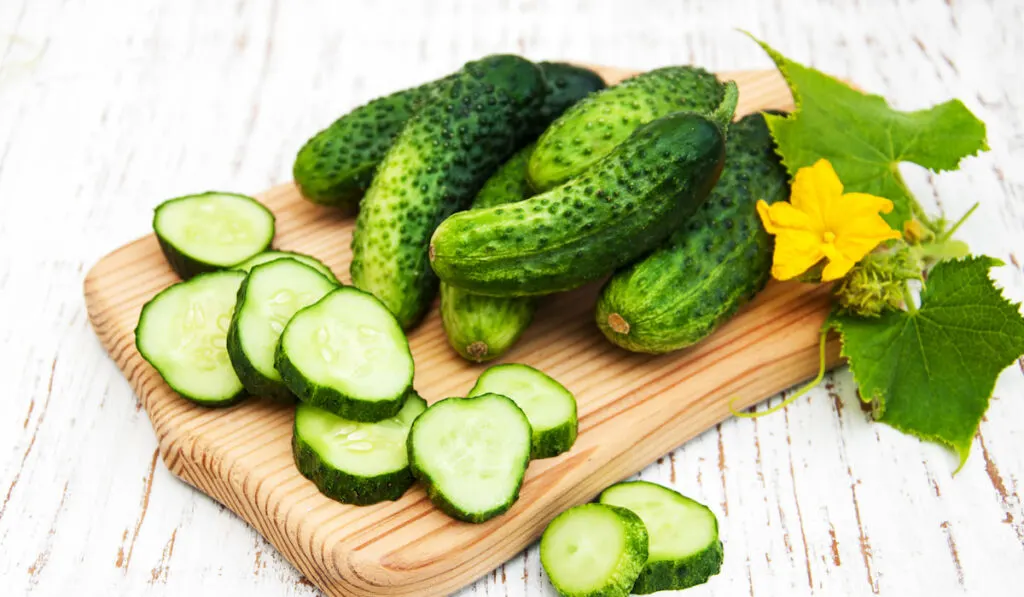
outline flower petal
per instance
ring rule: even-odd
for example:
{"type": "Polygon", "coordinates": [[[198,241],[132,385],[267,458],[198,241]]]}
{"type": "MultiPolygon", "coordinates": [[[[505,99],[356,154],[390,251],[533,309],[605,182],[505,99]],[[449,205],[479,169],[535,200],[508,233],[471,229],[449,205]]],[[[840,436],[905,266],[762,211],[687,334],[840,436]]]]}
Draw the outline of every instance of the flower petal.
{"type": "Polygon", "coordinates": [[[816,231],[816,226],[804,212],[798,210],[788,203],[778,202],[769,206],[761,200],[758,204],[758,210],[767,231],[772,234],[779,234],[786,230],[816,231]]]}
{"type": "Polygon", "coordinates": [[[796,173],[792,187],[790,201],[795,208],[805,213],[816,229],[822,231],[826,229],[826,217],[833,211],[832,204],[839,200],[843,192],[843,186],[832,166],[827,160],[821,159],[812,166],[799,169],[796,173]]]}
{"type": "Polygon", "coordinates": [[[822,271],[822,281],[824,282],[836,280],[846,275],[853,267],[857,262],[854,260],[850,260],[840,255],[835,257],[830,257],[828,263],[822,271]]]}
{"type": "Polygon", "coordinates": [[[824,257],[820,241],[820,236],[816,232],[796,230],[783,230],[776,238],[773,260],[772,276],[780,280],[787,280],[800,275],[809,269],[824,257]]]}

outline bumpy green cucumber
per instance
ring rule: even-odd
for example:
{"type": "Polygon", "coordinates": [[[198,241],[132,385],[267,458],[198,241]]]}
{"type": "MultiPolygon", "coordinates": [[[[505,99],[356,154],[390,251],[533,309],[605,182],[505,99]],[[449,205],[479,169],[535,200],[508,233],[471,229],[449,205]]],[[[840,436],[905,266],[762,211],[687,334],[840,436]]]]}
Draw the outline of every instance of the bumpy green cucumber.
{"type": "Polygon", "coordinates": [[[561,597],[627,597],[648,557],[648,531],[639,516],[627,509],[603,504],[589,503],[570,508],[554,518],[543,533],[540,543],[540,557],[542,565],[552,585],[561,597]]]}
{"type": "Polygon", "coordinates": [[[343,208],[346,212],[354,213],[364,193],[369,186],[375,169],[404,126],[431,92],[439,87],[441,81],[434,81],[379,98],[353,110],[307,141],[298,153],[293,168],[293,176],[303,196],[315,203],[343,208]]]}
{"type": "Polygon", "coordinates": [[[432,405],[414,422],[408,438],[409,462],[414,476],[424,484],[429,498],[440,509],[454,518],[468,522],[481,523],[507,511],[517,499],[530,455],[531,427],[525,414],[510,398],[496,394],[483,394],[470,398],[446,398],[432,405]]]}
{"type": "Polygon", "coordinates": [[[531,139],[539,135],[556,119],[572,106],[588,96],[605,88],[605,83],[600,75],[586,68],[559,62],[539,62],[538,67],[542,70],[547,86],[547,93],[543,104],[532,121],[532,128],[526,136],[531,139]]]}
{"type": "Polygon", "coordinates": [[[643,73],[591,96],[571,108],[548,128],[538,142],[538,146],[529,163],[529,178],[532,185],[538,191],[548,190],[577,176],[608,154],[638,127],[657,118],[680,111],[711,112],[724,98],[724,87],[713,75],[699,68],[687,66],[672,66],[643,73]]]}
{"type": "Polygon", "coordinates": [[[684,589],[707,582],[710,577],[719,573],[724,559],[723,545],[719,539],[717,518],[709,508],[666,487],[643,481],[631,481],[617,484],[605,490],[599,497],[599,503],[628,509],[640,517],[649,532],[649,552],[647,561],[632,589],[633,594],[647,594],[662,591],[684,589]]]}
{"type": "Polygon", "coordinates": [[[355,286],[378,297],[396,316],[404,327],[410,327],[421,319],[437,291],[437,280],[430,268],[427,249],[432,232],[445,217],[467,206],[486,179],[526,140],[520,138],[544,100],[547,91],[542,73],[533,63],[515,56],[499,55],[468,63],[458,75],[441,85],[415,116],[410,119],[385,156],[363,201],[352,243],[351,277],[355,286]]]}
{"type": "MultiPolygon", "coordinates": [[[[472,292],[495,296],[531,296],[571,289],[598,278],[653,249],[698,209],[717,180],[725,157],[725,140],[720,124],[697,113],[681,112],[654,121],[637,129],[626,141],[588,171],[564,185],[518,203],[456,214],[440,224],[430,244],[431,265],[442,281],[472,292]]],[[[735,86],[731,86],[730,105],[722,119],[727,122],[736,104],[735,86]]]]}
{"type": "Polygon", "coordinates": [[[601,291],[594,317],[605,336],[615,344],[635,352],[662,353],[690,346],[710,334],[764,287],[770,273],[772,241],[761,225],[755,207],[757,200],[763,199],[770,203],[785,199],[789,193],[788,177],[775,152],[772,138],[761,114],[753,114],[730,126],[726,163],[720,180],[698,213],[672,235],[667,242],[647,257],[626,267],[612,276],[601,291]]]}
{"type": "Polygon", "coordinates": [[[289,251],[272,250],[260,253],[245,261],[231,268],[237,270],[245,272],[249,272],[253,267],[272,261],[285,258],[292,259],[314,268],[323,275],[336,284],[340,284],[340,282],[330,268],[319,260],[309,255],[301,253],[289,251]]]}
{"type": "Polygon", "coordinates": [[[347,420],[308,404],[300,403],[296,410],[292,441],[294,461],[301,474],[312,481],[324,495],[343,503],[366,505],[400,498],[414,482],[408,463],[406,441],[411,424],[427,407],[426,401],[411,389],[402,408],[395,416],[378,422],[370,423],[347,420]]]}

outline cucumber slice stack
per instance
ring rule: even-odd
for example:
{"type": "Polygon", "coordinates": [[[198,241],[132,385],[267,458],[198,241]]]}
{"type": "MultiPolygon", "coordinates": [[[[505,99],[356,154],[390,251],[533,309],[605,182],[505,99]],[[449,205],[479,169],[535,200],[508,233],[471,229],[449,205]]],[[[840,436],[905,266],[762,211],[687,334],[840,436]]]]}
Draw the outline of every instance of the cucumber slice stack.
{"type": "Polygon", "coordinates": [[[232,269],[249,272],[254,266],[281,259],[291,259],[298,261],[315,269],[334,283],[340,285],[340,282],[331,269],[321,261],[309,255],[301,253],[289,251],[270,250],[262,252],[239,264],[231,268],[232,269]]]}
{"type": "Polygon", "coordinates": [[[237,300],[227,337],[227,350],[236,373],[249,394],[289,400],[292,396],[274,365],[275,350],[285,326],[297,311],[317,301],[338,286],[317,270],[297,260],[288,258],[275,260],[253,267],[238,291],[237,300]]]}
{"type": "Polygon", "coordinates": [[[206,406],[229,406],[245,397],[245,390],[230,362],[226,347],[226,339],[238,289],[246,275],[236,271],[223,271],[200,275],[165,289],[144,305],[135,331],[136,345],[140,353],[160,374],[171,388],[187,399],[206,406]]]}
{"type": "Polygon", "coordinates": [[[512,399],[525,413],[532,427],[531,459],[540,459],[553,457],[570,450],[575,441],[578,427],[576,402],[574,396],[562,385],[537,369],[524,364],[502,364],[488,368],[478,379],[468,396],[490,393],[501,394],[512,399]]]}
{"type": "Polygon", "coordinates": [[[507,511],[517,499],[530,456],[531,430],[527,417],[511,398],[496,394],[483,394],[470,398],[446,398],[432,405],[414,422],[408,438],[409,459],[413,475],[423,483],[432,502],[440,509],[455,518],[466,522],[481,523],[507,511]]]}
{"type": "Polygon", "coordinates": [[[276,351],[275,364],[286,386],[303,401],[353,421],[373,422],[395,416],[401,408],[412,383],[414,367],[409,345],[401,327],[388,309],[374,296],[351,287],[341,287],[331,292],[315,303],[297,312],[284,328],[276,351]]]}
{"type": "Polygon", "coordinates": [[[174,271],[185,280],[198,274],[232,267],[266,250],[271,244],[275,231],[275,218],[267,208],[250,196],[219,192],[209,192],[167,200],[157,207],[154,214],[153,227],[163,253],[174,271]]]}
{"type": "Polygon", "coordinates": [[[411,390],[402,408],[396,416],[378,422],[370,423],[347,420],[308,404],[299,404],[295,416],[293,439],[293,453],[297,467],[301,474],[312,481],[324,495],[343,503],[366,505],[400,498],[414,482],[408,463],[406,439],[413,421],[427,408],[426,401],[411,390]]]}
{"type": "Polygon", "coordinates": [[[584,504],[567,510],[556,517],[543,533],[540,544],[540,556],[542,565],[556,591],[563,597],[624,597],[628,596],[648,557],[648,533],[643,522],[636,514],[624,508],[600,504],[584,504]]]}

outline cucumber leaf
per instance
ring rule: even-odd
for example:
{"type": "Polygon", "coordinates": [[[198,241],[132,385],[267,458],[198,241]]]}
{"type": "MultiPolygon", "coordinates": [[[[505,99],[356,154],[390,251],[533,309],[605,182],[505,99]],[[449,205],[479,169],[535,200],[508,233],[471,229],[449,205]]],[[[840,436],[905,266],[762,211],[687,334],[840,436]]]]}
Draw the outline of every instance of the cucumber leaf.
{"type": "Polygon", "coordinates": [[[924,216],[896,168],[900,162],[912,162],[934,171],[955,170],[962,159],[988,149],[984,125],[958,100],[951,100],[928,109],[910,112],[894,111],[881,96],[863,93],[832,77],[788,59],[763,42],[754,38],[774,61],[790,87],[797,109],[788,116],[766,114],[766,120],[777,143],[778,152],[792,177],[800,168],[810,166],[822,158],[828,159],[843,182],[847,193],[860,192],[887,198],[894,202],[894,211],[882,217],[897,231],[913,215],[924,216]]]}
{"type": "Polygon", "coordinates": [[[841,334],[843,355],[848,359],[863,401],[872,403],[875,418],[901,431],[951,447],[958,453],[961,467],[967,459],[976,430],[988,406],[997,376],[1024,353],[1024,321],[1016,305],[1005,299],[988,276],[989,269],[1002,263],[990,257],[982,256],[938,263],[930,274],[918,310],[890,311],[875,319],[834,313],[825,324],[841,334]]]}

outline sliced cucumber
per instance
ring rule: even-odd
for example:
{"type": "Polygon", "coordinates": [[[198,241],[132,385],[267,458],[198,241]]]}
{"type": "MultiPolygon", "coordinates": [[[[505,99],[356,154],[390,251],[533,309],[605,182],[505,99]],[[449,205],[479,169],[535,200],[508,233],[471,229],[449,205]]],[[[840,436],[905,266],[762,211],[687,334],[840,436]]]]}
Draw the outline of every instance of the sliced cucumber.
{"type": "Polygon", "coordinates": [[[154,212],[153,227],[161,248],[170,265],[185,280],[197,274],[232,267],[267,249],[273,240],[275,229],[275,218],[269,210],[255,199],[244,195],[218,192],[209,192],[167,200],[158,206],[154,212]]]}
{"type": "Polygon", "coordinates": [[[226,349],[226,338],[239,287],[245,278],[244,272],[224,271],[199,275],[190,280],[173,285],[159,293],[143,306],[135,332],[136,345],[141,355],[156,369],[171,388],[187,399],[206,406],[226,406],[236,403],[246,395],[243,386],[232,367],[226,349]]]}
{"type": "Polygon", "coordinates": [[[293,396],[284,383],[274,364],[275,350],[284,327],[297,311],[319,300],[338,286],[317,270],[296,260],[288,258],[275,260],[253,267],[240,287],[227,338],[227,348],[233,368],[246,389],[250,394],[278,399],[291,399],[293,396]]]}
{"type": "Polygon", "coordinates": [[[411,389],[402,408],[396,416],[373,423],[358,422],[338,417],[326,411],[307,404],[299,404],[296,411],[293,438],[293,453],[296,465],[301,474],[312,481],[324,495],[343,503],[366,505],[400,498],[414,482],[408,463],[406,440],[412,423],[427,407],[426,401],[411,389]]]}
{"type": "Polygon", "coordinates": [[[705,583],[710,577],[719,573],[724,559],[723,547],[718,534],[717,518],[709,508],[666,487],[643,481],[619,483],[607,489],[599,497],[599,503],[627,508],[637,514],[643,521],[649,533],[649,557],[632,590],[639,595],[668,590],[679,590],[705,583]]]}
{"type": "Polygon", "coordinates": [[[356,421],[372,422],[395,416],[400,410],[413,379],[414,366],[408,342],[401,327],[388,309],[374,296],[351,287],[341,287],[331,292],[315,303],[297,312],[285,327],[276,350],[275,365],[287,387],[301,400],[344,418],[356,421]]]}
{"type": "Polygon", "coordinates": [[[569,450],[576,440],[578,427],[576,402],[573,395],[562,385],[537,369],[524,364],[502,364],[490,367],[480,375],[469,396],[491,393],[501,394],[514,400],[527,416],[532,429],[531,459],[539,459],[553,457],[569,450]]]}
{"type": "Polygon", "coordinates": [[[542,565],[556,591],[563,597],[624,597],[629,595],[636,579],[643,568],[648,555],[648,533],[639,517],[627,509],[601,504],[590,503],[570,508],[553,519],[544,532],[540,542],[540,557],[542,565]]]}
{"type": "Polygon", "coordinates": [[[319,260],[311,256],[302,253],[287,251],[272,250],[262,252],[239,264],[231,268],[247,272],[257,265],[284,258],[292,259],[314,268],[333,282],[340,285],[340,282],[331,269],[319,260]]]}
{"type": "Polygon", "coordinates": [[[531,431],[529,422],[522,410],[508,397],[495,394],[483,394],[472,398],[447,398],[432,405],[414,423],[408,439],[409,461],[414,476],[423,482],[431,501],[440,509],[454,518],[468,522],[480,523],[503,513],[516,501],[529,460],[531,431]]]}

